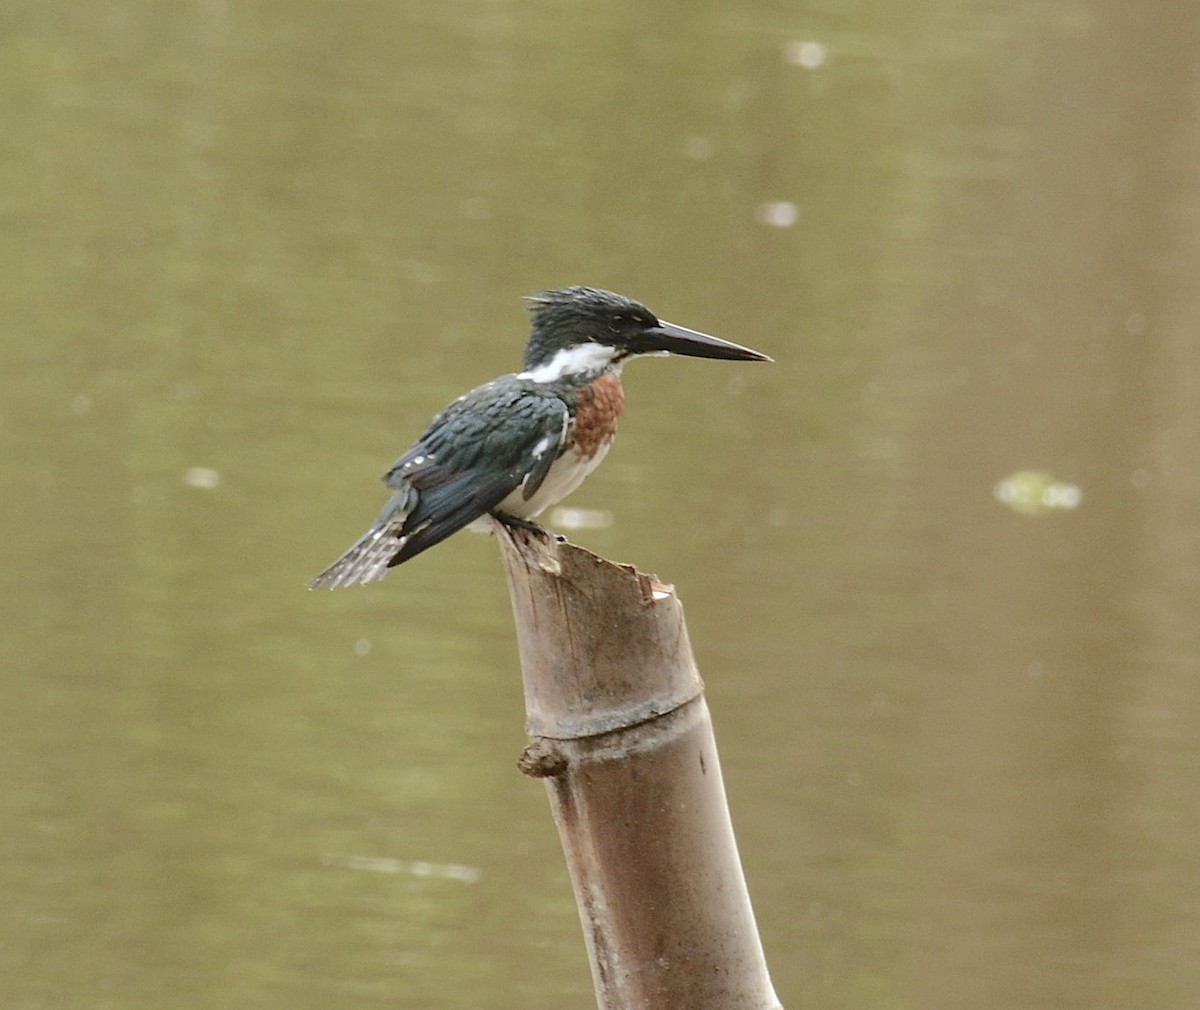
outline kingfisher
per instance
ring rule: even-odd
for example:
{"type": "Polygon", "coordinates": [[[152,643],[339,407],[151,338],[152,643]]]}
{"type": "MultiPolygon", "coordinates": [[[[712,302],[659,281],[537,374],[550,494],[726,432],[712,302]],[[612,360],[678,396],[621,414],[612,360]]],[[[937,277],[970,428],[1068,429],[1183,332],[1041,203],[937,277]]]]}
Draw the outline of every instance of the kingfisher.
{"type": "Polygon", "coordinates": [[[433,418],[422,436],[381,478],[392,493],[374,523],[346,552],[309,583],[310,590],[370,583],[464,527],[490,528],[489,518],[509,526],[540,530],[532,519],[573,492],[604,458],[614,438],[623,407],[622,366],[633,357],[672,354],[737,361],[772,361],[761,352],[661,320],[638,301],[607,290],[574,285],[529,296],[532,325],[521,371],[493,379],[458,398],[433,418]]]}

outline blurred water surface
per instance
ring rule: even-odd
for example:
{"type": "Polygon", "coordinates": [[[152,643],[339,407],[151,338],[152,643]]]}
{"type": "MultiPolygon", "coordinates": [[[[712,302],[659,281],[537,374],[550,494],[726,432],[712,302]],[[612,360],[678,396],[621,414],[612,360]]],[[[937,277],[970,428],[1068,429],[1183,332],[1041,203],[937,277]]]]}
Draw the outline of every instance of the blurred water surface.
{"type": "Polygon", "coordinates": [[[369,522],[383,495],[375,479],[446,400],[520,362],[524,293],[568,283],[595,283],[640,297],[664,317],[772,352],[769,368],[672,359],[631,365],[625,428],[607,462],[571,502],[615,517],[575,539],[677,584],[709,689],[741,848],[777,990],[788,1007],[1191,1008],[1200,989],[1200,349],[1200,7],[1107,1],[985,4],[451,3],[14,0],[0,34],[1,93],[0,570],[0,1000],[6,1008],[587,1007],[593,998],[575,911],[542,791],[513,768],[523,740],[519,674],[495,545],[464,533],[371,589],[310,595],[303,585],[369,522]],[[996,487],[1076,487],[1075,507],[1015,510],[996,487]]]}

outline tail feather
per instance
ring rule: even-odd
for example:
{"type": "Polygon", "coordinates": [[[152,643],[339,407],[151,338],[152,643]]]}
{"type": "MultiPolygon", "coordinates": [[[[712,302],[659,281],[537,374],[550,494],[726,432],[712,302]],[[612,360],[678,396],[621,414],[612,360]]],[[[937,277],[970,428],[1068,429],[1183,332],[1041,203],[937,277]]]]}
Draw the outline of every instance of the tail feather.
{"type": "Polygon", "coordinates": [[[333,589],[358,584],[366,584],[383,578],[388,572],[388,563],[400,551],[407,539],[402,531],[407,515],[400,514],[378,521],[340,557],[308,584],[310,589],[326,588],[333,589]]]}

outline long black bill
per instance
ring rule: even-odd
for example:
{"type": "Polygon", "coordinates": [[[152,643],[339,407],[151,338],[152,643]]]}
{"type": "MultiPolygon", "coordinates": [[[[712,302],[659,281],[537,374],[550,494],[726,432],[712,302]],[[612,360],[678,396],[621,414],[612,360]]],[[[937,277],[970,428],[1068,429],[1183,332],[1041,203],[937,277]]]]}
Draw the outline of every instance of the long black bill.
{"type": "Polygon", "coordinates": [[[744,361],[773,361],[770,357],[752,349],[699,332],[664,321],[659,321],[658,325],[645,330],[645,340],[648,351],[664,351],[674,354],[713,359],[744,361]]]}

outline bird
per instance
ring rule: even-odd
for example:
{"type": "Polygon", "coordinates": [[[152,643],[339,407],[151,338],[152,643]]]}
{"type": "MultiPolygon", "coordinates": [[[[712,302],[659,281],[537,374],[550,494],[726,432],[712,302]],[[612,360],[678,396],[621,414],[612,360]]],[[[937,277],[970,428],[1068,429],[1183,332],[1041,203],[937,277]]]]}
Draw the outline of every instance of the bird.
{"type": "Polygon", "coordinates": [[[574,491],[604,458],[614,438],[623,407],[622,366],[631,358],[656,355],[678,355],[735,361],[772,361],[758,351],[659,319],[641,303],[623,295],[594,287],[570,286],[528,296],[532,324],[521,371],[500,376],[459,397],[433,418],[424,432],[381,478],[391,493],[376,520],[354,544],[308,584],[311,590],[371,583],[464,527],[490,529],[489,517],[505,525],[542,531],[533,518],[574,491]]]}

